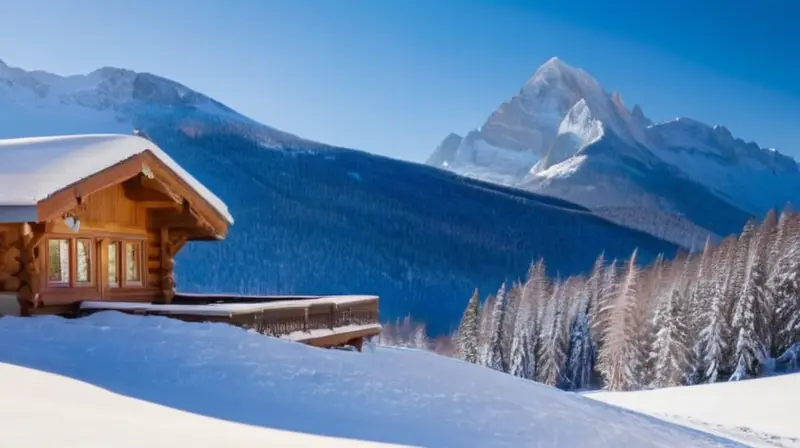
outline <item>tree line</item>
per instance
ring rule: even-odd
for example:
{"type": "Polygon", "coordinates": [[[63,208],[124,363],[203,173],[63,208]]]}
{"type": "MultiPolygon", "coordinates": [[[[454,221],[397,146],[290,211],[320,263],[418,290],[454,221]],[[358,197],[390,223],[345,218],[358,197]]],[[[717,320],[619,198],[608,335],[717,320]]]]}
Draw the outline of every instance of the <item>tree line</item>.
{"type": "Polygon", "coordinates": [[[702,251],[681,253],[669,260],[661,256],[644,268],[638,265],[636,249],[627,260],[607,260],[601,253],[589,275],[549,278],[546,274],[545,261],[540,259],[531,265],[525,280],[503,285],[483,302],[477,289],[469,301],[454,338],[455,357],[520,377],[571,390],[591,389],[630,390],[716,382],[754,377],[770,371],[800,367],[800,214],[787,209],[778,216],[771,210],[761,223],[750,220],[739,235],[731,235],[715,246],[707,241],[702,251]]]}

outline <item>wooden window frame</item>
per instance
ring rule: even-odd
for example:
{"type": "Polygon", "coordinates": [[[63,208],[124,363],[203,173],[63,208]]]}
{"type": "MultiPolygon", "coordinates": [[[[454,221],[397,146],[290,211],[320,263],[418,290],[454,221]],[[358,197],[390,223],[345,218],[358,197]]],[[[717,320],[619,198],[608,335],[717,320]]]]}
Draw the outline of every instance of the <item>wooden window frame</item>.
{"type": "Polygon", "coordinates": [[[70,241],[70,258],[71,268],[70,266],[71,287],[76,288],[80,288],[84,287],[88,288],[97,286],[97,274],[96,270],[98,266],[96,264],[98,259],[97,248],[97,239],[90,236],[78,236],[70,241]],[[78,242],[82,240],[88,241],[89,259],[89,265],[88,269],[89,281],[78,281],[78,242]]]}
{"type": "Polygon", "coordinates": [[[128,289],[144,289],[146,284],[145,273],[145,249],[146,239],[139,237],[135,237],[125,236],[113,237],[109,238],[109,243],[104,248],[107,257],[108,248],[113,244],[116,248],[117,254],[116,269],[117,267],[117,281],[113,287],[107,277],[106,279],[110,290],[114,291],[128,289]],[[127,270],[128,264],[126,247],[129,243],[135,245],[138,251],[138,267],[139,281],[130,281],[127,277],[127,270]]]}
{"type": "Polygon", "coordinates": [[[123,234],[96,234],[92,233],[82,234],[49,233],[45,236],[43,244],[44,255],[42,268],[44,273],[43,284],[44,292],[55,292],[69,290],[87,291],[92,290],[100,291],[102,283],[104,289],[117,292],[147,289],[146,250],[147,239],[145,235],[123,234]],[[67,240],[69,253],[68,282],[54,282],[49,279],[50,247],[48,243],[52,240],[67,240]],[[77,248],[79,240],[89,241],[89,282],[77,282],[77,248]],[[139,281],[129,281],[127,277],[127,253],[125,252],[127,244],[134,244],[138,252],[138,267],[139,281]],[[117,284],[110,284],[108,276],[108,246],[115,243],[117,250],[117,284]],[[105,239],[106,244],[102,244],[105,239]]]}
{"type": "Polygon", "coordinates": [[[44,272],[45,281],[48,288],[70,288],[70,281],[72,264],[71,255],[71,243],[69,238],[54,235],[54,236],[46,238],[44,244],[44,250],[45,254],[44,259],[45,263],[44,272]],[[51,255],[50,244],[51,241],[59,241],[63,240],[67,241],[68,263],[69,263],[66,281],[52,281],[50,278],[50,253],[51,255]]]}
{"type": "Polygon", "coordinates": [[[45,274],[44,278],[46,288],[52,290],[75,289],[94,289],[97,285],[97,275],[93,270],[96,266],[97,256],[95,242],[93,237],[86,235],[78,235],[48,234],[45,239],[44,246],[44,270],[45,274]],[[50,259],[50,247],[49,243],[54,240],[63,240],[67,241],[68,255],[69,264],[68,269],[68,280],[65,282],[59,282],[51,281],[49,277],[50,259]],[[86,240],[90,241],[89,250],[89,282],[77,282],[77,240],[86,240]]]}

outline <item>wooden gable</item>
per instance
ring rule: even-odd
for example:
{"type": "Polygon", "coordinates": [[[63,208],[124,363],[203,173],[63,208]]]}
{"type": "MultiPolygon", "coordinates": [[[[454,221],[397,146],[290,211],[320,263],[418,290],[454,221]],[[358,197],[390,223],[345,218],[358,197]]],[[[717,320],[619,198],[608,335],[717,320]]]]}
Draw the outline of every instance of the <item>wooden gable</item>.
{"type": "Polygon", "coordinates": [[[59,191],[37,204],[38,222],[48,222],[63,218],[65,214],[74,215],[81,219],[110,223],[121,223],[144,224],[148,227],[163,227],[179,229],[186,233],[190,240],[203,239],[222,239],[227,235],[228,221],[219,212],[179,176],[149,151],[144,151],[59,191]],[[142,214],[143,209],[156,210],[150,214],[142,214]],[[88,208],[88,201],[93,201],[93,206],[88,208]],[[148,222],[135,221],[144,219],[148,222]]]}

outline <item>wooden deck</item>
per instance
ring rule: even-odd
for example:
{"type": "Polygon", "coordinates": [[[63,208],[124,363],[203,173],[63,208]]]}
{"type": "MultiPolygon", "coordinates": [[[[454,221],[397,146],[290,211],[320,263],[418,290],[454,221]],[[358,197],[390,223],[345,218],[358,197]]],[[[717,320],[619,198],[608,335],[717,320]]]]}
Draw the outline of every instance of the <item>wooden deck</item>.
{"type": "Polygon", "coordinates": [[[79,314],[84,315],[96,312],[113,310],[132,314],[164,316],[190,322],[224,322],[271,336],[288,339],[320,347],[353,346],[360,351],[364,340],[380,333],[381,327],[379,321],[378,296],[256,296],[177,294],[170,305],[126,302],[85,301],[80,304],[79,314]]]}

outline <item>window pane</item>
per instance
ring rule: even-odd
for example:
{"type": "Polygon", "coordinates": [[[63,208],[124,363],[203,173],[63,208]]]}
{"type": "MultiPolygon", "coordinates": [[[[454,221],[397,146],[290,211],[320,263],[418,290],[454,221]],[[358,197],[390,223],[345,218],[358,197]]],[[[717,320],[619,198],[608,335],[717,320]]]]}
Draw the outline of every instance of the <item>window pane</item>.
{"type": "Polygon", "coordinates": [[[48,240],[48,281],[59,283],[69,283],[69,244],[68,240],[58,239],[48,240]]]}
{"type": "Polygon", "coordinates": [[[76,259],[77,263],[76,268],[76,282],[83,283],[87,283],[91,282],[91,247],[92,241],[87,239],[78,239],[76,242],[76,259]]]}
{"type": "Polygon", "coordinates": [[[108,247],[108,278],[109,286],[116,287],[119,285],[118,258],[117,250],[118,246],[118,242],[111,242],[108,247]]]}
{"type": "Polygon", "coordinates": [[[126,253],[126,282],[137,282],[141,281],[140,272],[140,255],[139,244],[135,243],[125,243],[126,253]]]}

